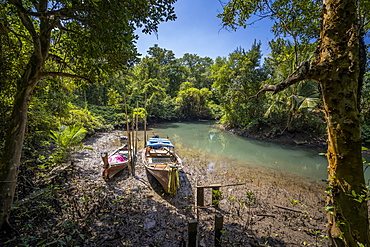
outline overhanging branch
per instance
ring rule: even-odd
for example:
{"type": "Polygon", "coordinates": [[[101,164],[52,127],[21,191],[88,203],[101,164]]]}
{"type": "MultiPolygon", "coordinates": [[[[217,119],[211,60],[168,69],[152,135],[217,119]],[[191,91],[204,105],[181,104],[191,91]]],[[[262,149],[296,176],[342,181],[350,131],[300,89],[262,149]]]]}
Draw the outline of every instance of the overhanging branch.
{"type": "Polygon", "coordinates": [[[309,69],[309,64],[310,63],[307,62],[303,63],[290,75],[282,82],[278,84],[274,85],[264,85],[262,89],[253,96],[249,97],[249,99],[255,98],[259,96],[261,94],[267,91],[272,91],[274,95],[275,94],[280,92],[293,85],[299,82],[304,80],[311,79],[311,73],[309,72],[313,71],[309,69]]]}
{"type": "Polygon", "coordinates": [[[49,77],[65,77],[87,81],[91,83],[92,81],[90,79],[80,75],[70,74],[71,73],[55,72],[42,72],[40,75],[40,79],[43,79],[49,77]]]}

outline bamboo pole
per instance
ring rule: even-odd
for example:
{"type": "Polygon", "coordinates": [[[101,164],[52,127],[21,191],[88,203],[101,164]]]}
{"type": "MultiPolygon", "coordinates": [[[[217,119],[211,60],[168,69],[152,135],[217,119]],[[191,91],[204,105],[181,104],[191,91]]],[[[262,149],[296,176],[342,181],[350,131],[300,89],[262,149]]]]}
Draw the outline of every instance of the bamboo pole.
{"type": "MultiPolygon", "coordinates": [[[[136,111],[135,122],[136,126],[135,131],[135,150],[134,155],[135,153],[135,159],[136,159],[136,155],[138,150],[138,103],[137,101],[136,107],[136,111]]],[[[135,166],[136,160],[135,161],[132,165],[132,175],[135,176],[135,166]]]]}
{"type": "Polygon", "coordinates": [[[135,140],[135,153],[137,153],[138,147],[138,103],[137,101],[136,108],[136,125],[135,140]]]}
{"type": "Polygon", "coordinates": [[[144,149],[146,146],[147,141],[147,137],[146,134],[147,136],[146,131],[147,131],[146,126],[146,119],[147,119],[145,115],[144,120],[144,149]]]}
{"type": "Polygon", "coordinates": [[[135,120],[134,122],[135,117],[135,113],[133,110],[132,117],[131,136],[132,139],[131,140],[133,148],[132,152],[132,156],[133,158],[131,164],[131,173],[134,177],[134,170],[133,170],[135,155],[136,154],[135,147],[134,136],[135,120]]]}
{"type": "Polygon", "coordinates": [[[129,160],[128,169],[129,174],[131,174],[131,163],[133,158],[131,152],[131,144],[130,133],[128,119],[128,113],[126,101],[126,95],[124,95],[124,102],[126,118],[126,129],[128,140],[128,156],[129,160]]]}

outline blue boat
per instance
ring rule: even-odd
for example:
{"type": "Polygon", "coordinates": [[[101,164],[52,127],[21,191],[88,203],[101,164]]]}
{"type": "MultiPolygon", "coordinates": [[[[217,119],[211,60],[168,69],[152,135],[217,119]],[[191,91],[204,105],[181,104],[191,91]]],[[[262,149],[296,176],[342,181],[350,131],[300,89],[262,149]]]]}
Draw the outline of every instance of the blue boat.
{"type": "Polygon", "coordinates": [[[178,172],[182,167],[182,161],[178,155],[174,151],[175,146],[171,142],[169,139],[161,138],[150,138],[147,142],[146,148],[142,152],[142,160],[144,165],[149,172],[157,179],[164,189],[166,193],[170,193],[171,194],[176,193],[180,185],[178,172]]]}

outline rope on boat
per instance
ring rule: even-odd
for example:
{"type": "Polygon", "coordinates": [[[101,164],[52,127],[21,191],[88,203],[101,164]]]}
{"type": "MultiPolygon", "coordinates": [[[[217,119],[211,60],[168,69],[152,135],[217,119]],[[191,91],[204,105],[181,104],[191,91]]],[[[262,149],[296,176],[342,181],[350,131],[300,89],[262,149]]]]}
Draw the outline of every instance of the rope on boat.
{"type": "Polygon", "coordinates": [[[180,185],[178,170],[177,168],[170,168],[169,173],[170,173],[169,177],[168,188],[168,193],[172,193],[170,194],[176,193],[177,189],[180,185]]]}

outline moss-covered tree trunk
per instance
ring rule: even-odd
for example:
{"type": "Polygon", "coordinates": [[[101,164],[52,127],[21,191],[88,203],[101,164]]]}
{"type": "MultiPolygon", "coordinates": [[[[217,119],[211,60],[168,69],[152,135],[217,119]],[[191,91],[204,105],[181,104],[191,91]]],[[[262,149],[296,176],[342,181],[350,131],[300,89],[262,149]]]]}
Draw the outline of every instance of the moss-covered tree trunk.
{"type": "Polygon", "coordinates": [[[356,246],[360,243],[370,247],[367,202],[363,200],[366,195],[361,149],[362,144],[358,105],[359,85],[362,76],[360,68],[360,37],[355,0],[323,0],[323,19],[317,59],[314,63],[316,75],[316,79],[320,82],[327,122],[328,144],[327,156],[328,160],[329,186],[327,203],[328,213],[328,229],[334,246],[356,246]]]}
{"type": "Polygon", "coordinates": [[[318,81],[321,89],[327,124],[328,142],[327,156],[328,160],[328,176],[329,180],[327,204],[328,214],[328,231],[334,246],[370,246],[368,208],[366,199],[367,193],[364,176],[361,150],[362,146],[361,132],[359,116],[359,102],[361,85],[363,80],[365,47],[361,44],[363,36],[361,29],[357,8],[357,0],[323,0],[321,33],[315,62],[310,63],[304,63],[290,76],[284,82],[274,85],[265,85],[253,98],[266,91],[273,91],[277,93],[300,81],[309,79],[318,81]]]}
{"type": "MultiPolygon", "coordinates": [[[[0,162],[0,228],[4,227],[8,221],[15,193],[15,189],[17,184],[17,179],[26,127],[27,121],[27,113],[32,94],[37,84],[42,77],[42,69],[48,56],[50,45],[51,26],[47,18],[41,18],[39,31],[35,29],[32,23],[32,19],[19,11],[19,16],[22,22],[31,35],[34,47],[34,51],[26,67],[22,76],[17,83],[17,88],[12,108],[11,120],[8,126],[8,131],[6,135],[3,152],[0,162]]],[[[47,1],[41,1],[39,5],[40,10],[47,10],[47,1]]]]}
{"type": "Polygon", "coordinates": [[[17,183],[17,178],[20,162],[26,126],[27,120],[27,113],[32,93],[39,78],[40,68],[38,59],[33,56],[30,61],[28,68],[22,78],[18,83],[17,90],[14,100],[11,117],[5,141],[3,152],[0,163],[0,226],[4,226],[10,216],[10,212],[14,197],[17,183]]]}

